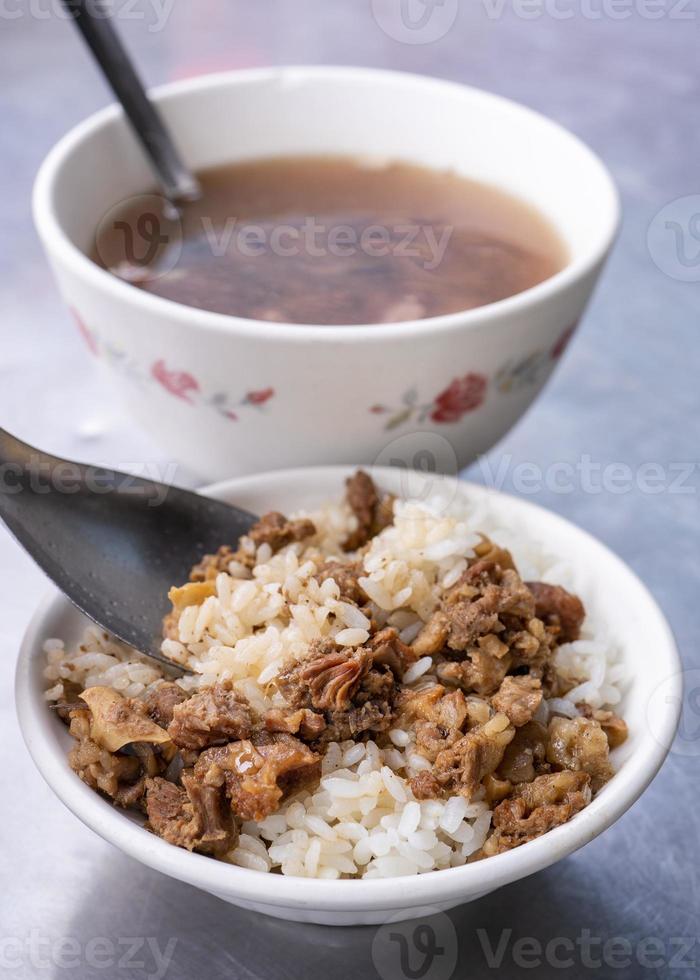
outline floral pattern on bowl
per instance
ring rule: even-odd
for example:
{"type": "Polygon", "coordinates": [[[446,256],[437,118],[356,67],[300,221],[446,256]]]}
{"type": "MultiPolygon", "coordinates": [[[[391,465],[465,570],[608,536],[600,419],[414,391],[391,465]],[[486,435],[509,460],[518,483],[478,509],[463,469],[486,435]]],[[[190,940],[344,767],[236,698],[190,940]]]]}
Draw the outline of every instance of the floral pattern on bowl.
{"type": "Polygon", "coordinates": [[[146,371],[124,351],[108,343],[89,327],[74,308],[72,312],[81,335],[91,353],[137,384],[155,383],[175,398],[192,406],[202,405],[231,421],[238,421],[240,409],[252,407],[261,410],[274,396],[276,391],[272,387],[250,390],[237,399],[225,392],[205,393],[194,374],[171,365],[162,358],[155,360],[146,371]]]}
{"type": "Polygon", "coordinates": [[[400,406],[388,406],[382,403],[373,404],[368,411],[374,414],[388,416],[384,426],[386,430],[394,429],[411,420],[421,423],[428,421],[439,424],[459,422],[465,414],[475,411],[483,404],[491,384],[503,395],[525,387],[539,385],[556,360],[562,356],[575,331],[577,324],[573,324],[565,329],[550,350],[537,350],[519,359],[506,361],[494,374],[492,382],[486,375],[473,371],[453,379],[448,386],[430,401],[422,402],[415,384],[403,394],[400,406]]]}
{"type": "Polygon", "coordinates": [[[549,350],[537,350],[528,355],[517,360],[509,360],[495,373],[494,380],[496,388],[503,393],[513,392],[532,385],[539,385],[552,368],[552,363],[560,359],[567,347],[575,331],[577,324],[573,324],[566,328],[549,350]]]}
{"type": "MultiPolygon", "coordinates": [[[[519,359],[506,361],[491,378],[474,370],[456,377],[430,401],[421,400],[416,384],[405,391],[399,405],[390,406],[377,402],[368,409],[373,414],[387,416],[383,429],[392,430],[410,421],[419,423],[452,424],[460,422],[465,415],[479,409],[486,399],[490,386],[503,395],[526,387],[539,385],[552,366],[563,354],[576,329],[575,323],[565,329],[550,350],[537,350],[519,359]]],[[[204,393],[196,377],[190,372],[177,367],[160,358],[153,362],[146,371],[125,352],[104,341],[83,319],[76,310],[71,309],[80,333],[90,352],[138,384],[154,382],[175,398],[190,405],[200,405],[210,408],[231,421],[238,421],[240,409],[251,408],[262,409],[276,394],[274,387],[249,390],[237,399],[225,392],[204,393]]]]}
{"type": "Polygon", "coordinates": [[[419,423],[428,420],[438,424],[458,422],[466,414],[479,408],[486,397],[489,383],[487,376],[474,372],[470,372],[460,377],[454,378],[449,385],[429,402],[420,402],[417,388],[413,386],[404,393],[401,406],[393,408],[380,404],[373,405],[370,410],[373,414],[389,414],[384,427],[387,431],[393,429],[414,418],[419,423]]]}

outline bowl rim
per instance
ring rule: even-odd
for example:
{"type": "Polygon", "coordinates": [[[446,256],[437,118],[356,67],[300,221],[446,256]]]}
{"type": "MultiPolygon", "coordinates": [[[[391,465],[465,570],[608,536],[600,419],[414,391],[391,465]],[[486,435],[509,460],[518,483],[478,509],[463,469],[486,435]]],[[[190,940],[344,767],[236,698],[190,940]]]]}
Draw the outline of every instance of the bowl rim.
{"type": "MultiPolygon", "coordinates": [[[[599,795],[569,822],[520,847],[479,862],[405,878],[329,880],[297,878],[251,871],[177,848],[146,831],[78,779],[68,766],[65,749],[54,735],[43,692],[32,680],[32,663],[47,635],[44,622],[52,612],[72,607],[66,598],[54,591],[41,602],[26,631],[18,659],[15,688],[17,716],[24,741],[40,773],[62,802],[88,827],[132,857],[154,869],[228,899],[299,910],[360,911],[431,906],[463,897],[467,900],[548,867],[598,836],[630,807],[652,781],[668,753],[679,721],[682,695],[681,663],[672,632],[656,601],[635,573],[605,545],[570,521],[534,503],[476,484],[459,480],[460,487],[478,499],[503,498],[518,512],[550,521],[553,532],[567,530],[598,551],[612,575],[625,577],[655,620],[665,644],[656,650],[660,678],[667,681],[669,698],[660,706],[663,716],[657,719],[654,735],[646,728],[636,749],[599,795]]],[[[296,468],[231,479],[203,488],[202,492],[219,499],[235,500],[239,495],[294,481],[340,482],[356,467],[348,465],[296,468]]],[[[393,470],[379,466],[372,471],[380,478],[393,470]]]]}
{"type": "Polygon", "coordinates": [[[169,317],[181,325],[219,332],[283,339],[293,342],[345,343],[363,341],[381,342],[396,336],[472,329],[510,315],[527,312],[591,274],[607,255],[615,239],[620,223],[621,210],[619,195],[609,170],[585,143],[559,123],[518,102],[472,86],[415,73],[362,67],[322,65],[310,66],[289,66],[226,71],[197,76],[153,88],[148,93],[158,103],[172,102],[191,93],[250,84],[290,84],[296,77],[317,83],[335,79],[349,84],[363,80],[377,83],[393,81],[406,87],[417,86],[478,99],[549,128],[551,132],[574,147],[601,179],[606,191],[600,202],[601,227],[592,246],[548,279],[522,292],[479,308],[422,319],[387,323],[332,325],[285,323],[249,319],[195,308],[138,289],[98,266],[70,240],[57,217],[54,205],[54,187],[59,174],[74,150],[124,114],[116,103],[96,112],[71,129],[51,149],[41,165],[34,182],[32,205],[35,225],[50,255],[58,255],[71,272],[133,309],[169,317]]]}

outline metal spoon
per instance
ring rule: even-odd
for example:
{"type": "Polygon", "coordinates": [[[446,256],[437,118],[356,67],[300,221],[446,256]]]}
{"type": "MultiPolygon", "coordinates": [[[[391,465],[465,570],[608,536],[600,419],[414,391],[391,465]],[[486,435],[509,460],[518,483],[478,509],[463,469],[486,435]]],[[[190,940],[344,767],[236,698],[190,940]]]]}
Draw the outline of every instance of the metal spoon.
{"type": "Polygon", "coordinates": [[[185,165],[157,109],[149,99],[128,55],[112,25],[109,12],[99,0],[62,0],[83,36],[125,112],[152,165],[166,198],[175,205],[198,199],[202,194],[197,180],[185,165]]]}
{"type": "Polygon", "coordinates": [[[113,470],[68,461],[36,450],[0,428],[0,517],[21,545],[62,592],[90,619],[141,653],[183,672],[159,653],[163,619],[171,607],[166,596],[170,587],[187,581],[191,566],[223,544],[234,544],[258,518],[236,507],[182,489],[113,470]]]}

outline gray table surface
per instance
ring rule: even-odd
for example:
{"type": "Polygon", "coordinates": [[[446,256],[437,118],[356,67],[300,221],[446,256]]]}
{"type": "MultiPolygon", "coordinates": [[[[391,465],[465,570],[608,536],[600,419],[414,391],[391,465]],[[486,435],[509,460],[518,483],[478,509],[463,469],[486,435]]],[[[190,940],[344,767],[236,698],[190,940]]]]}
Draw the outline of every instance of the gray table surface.
{"type": "MultiPolygon", "coordinates": [[[[219,68],[285,63],[351,63],[407,69],[472,83],[521,100],[570,127],[605,157],[621,188],[626,216],[618,246],[580,332],[546,393],[488,460],[492,468],[507,460],[505,488],[527,494],[590,530],[623,556],[651,587],[672,623],[688,670],[688,688],[697,694],[700,660],[698,424],[700,397],[697,327],[699,262],[698,199],[664,206],[700,191],[696,8],[685,0],[502,0],[444,0],[422,32],[401,27],[399,0],[171,0],[115,0],[122,29],[150,84],[219,68]],[[558,493],[547,480],[552,464],[589,459],[594,475],[558,493]],[[651,493],[638,476],[649,461],[661,466],[660,492],[651,493]],[[543,476],[538,490],[523,482],[523,463],[535,464],[543,476]]],[[[347,930],[289,924],[249,914],[140,866],[86,830],[53,796],[34,770],[16,728],[12,690],[13,660],[24,626],[45,586],[42,576],[6,535],[0,533],[0,716],[5,754],[0,828],[0,972],[10,977],[294,978],[298,977],[481,978],[500,972],[487,955],[490,943],[504,942],[500,971],[506,977],[692,977],[700,959],[700,825],[698,799],[700,713],[696,696],[687,698],[682,736],[650,790],[616,826],[572,858],[435,921],[443,953],[401,964],[400,943],[374,928],[347,930]],[[548,944],[560,937],[575,942],[574,952],[548,944]],[[514,942],[525,937],[536,943],[528,956],[514,942]]],[[[0,6],[0,169],[0,309],[0,417],[3,426],[62,455],[89,458],[126,468],[164,460],[158,447],[126,420],[89,361],[58,297],[31,225],[31,180],[44,153],[67,128],[108,101],[109,96],[54,0],[5,0],[0,6]]],[[[484,481],[489,470],[476,464],[468,475],[484,481]]],[[[176,479],[187,483],[193,477],[180,467],[176,479]]]]}

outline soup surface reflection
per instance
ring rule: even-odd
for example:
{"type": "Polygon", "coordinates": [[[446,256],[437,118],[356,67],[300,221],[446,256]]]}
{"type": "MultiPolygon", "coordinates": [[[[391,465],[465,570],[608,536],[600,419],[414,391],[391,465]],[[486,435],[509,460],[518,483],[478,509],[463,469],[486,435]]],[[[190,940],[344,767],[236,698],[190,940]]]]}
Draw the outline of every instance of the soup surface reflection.
{"type": "Polygon", "coordinates": [[[552,225],[531,206],[502,191],[459,176],[404,163],[373,164],[349,158],[303,157],[258,160],[201,171],[202,199],[186,207],[180,218],[168,215],[166,203],[155,194],[144,194],[112,209],[98,228],[93,259],[116,275],[153,294],[191,307],[265,321],[336,325],[389,322],[420,319],[482,306],[526,290],[556,273],[567,261],[566,251],[552,225]]]}

